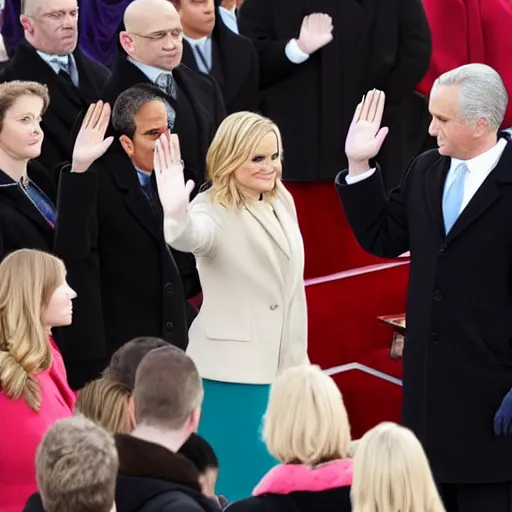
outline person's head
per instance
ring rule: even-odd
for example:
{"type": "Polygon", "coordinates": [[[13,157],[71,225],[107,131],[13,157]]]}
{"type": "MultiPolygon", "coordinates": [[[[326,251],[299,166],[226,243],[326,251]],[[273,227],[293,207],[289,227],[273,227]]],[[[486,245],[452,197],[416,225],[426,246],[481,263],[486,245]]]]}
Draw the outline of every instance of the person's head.
{"type": "Polygon", "coordinates": [[[177,452],[193,463],[199,473],[199,481],[201,485],[203,494],[210,497],[216,496],[215,487],[218,475],[219,467],[218,459],[211,445],[202,437],[193,433],[177,452]]]}
{"type": "Polygon", "coordinates": [[[211,183],[210,191],[213,202],[222,204],[227,207],[237,208],[247,199],[257,201],[263,194],[263,199],[270,199],[278,193],[282,169],[282,152],[281,135],[276,125],[269,119],[255,113],[247,112],[238,112],[227,117],[220,125],[207,152],[206,160],[208,177],[211,183]]]}
{"type": "Polygon", "coordinates": [[[316,365],[305,365],[287,369],[278,377],[272,386],[268,405],[264,420],[263,436],[269,453],[284,464],[295,463],[313,465],[346,457],[351,438],[348,418],[341,394],[334,381],[316,365]]]}
{"type": "Polygon", "coordinates": [[[120,44],[128,56],[138,62],[167,71],[171,71],[179,65],[181,61],[183,48],[182,43],[182,27],[179,15],[172,3],[168,0],[135,0],[127,6],[124,15],[124,22],[125,30],[120,33],[120,44]]]}
{"type": "Polygon", "coordinates": [[[22,0],[20,22],[24,30],[25,38],[35,49],[51,55],[65,56],[71,53],[76,49],[78,38],[78,5],[77,0],[22,0]]]}
{"type": "Polygon", "coordinates": [[[49,104],[49,96],[47,87],[36,82],[13,81],[0,84],[0,151],[5,153],[9,158],[19,161],[27,161],[40,156],[44,135],[40,125],[41,119],[49,104]]]}
{"type": "Polygon", "coordinates": [[[213,30],[215,23],[215,4],[214,0],[171,0],[179,13],[184,33],[189,37],[193,39],[198,39],[210,35],[213,30]]]}
{"type": "Polygon", "coordinates": [[[135,384],[135,377],[138,366],[147,353],[154,349],[168,346],[169,344],[161,338],[151,337],[139,337],[133,339],[122,346],[112,355],[109,365],[104,372],[104,376],[121,384],[132,392],[135,384]]]}
{"type": "Polygon", "coordinates": [[[365,434],[359,442],[354,459],[354,471],[351,492],[354,512],[414,512],[418,511],[433,512],[445,512],[433,479],[427,458],[420,443],[410,430],[392,423],[382,423],[365,434]]]}
{"type": "Polygon", "coordinates": [[[153,159],[155,142],[161,135],[169,130],[169,120],[165,97],[157,87],[149,84],[139,84],[124,91],[116,100],[112,112],[112,124],[122,147],[136,168],[150,173],[153,169],[153,159]]]}
{"type": "Polygon", "coordinates": [[[137,369],[133,395],[135,422],[137,427],[144,426],[163,432],[170,432],[178,434],[182,437],[184,442],[197,430],[203,397],[203,391],[202,380],[192,359],[183,350],[170,345],[165,347],[152,350],[144,357],[137,369]]]}
{"type": "Polygon", "coordinates": [[[468,64],[441,75],[435,82],[430,95],[429,110],[433,117],[429,130],[430,135],[437,138],[440,154],[463,160],[467,160],[475,157],[489,149],[496,143],[497,133],[503,121],[508,102],[508,97],[506,89],[500,76],[493,68],[483,64],[468,64]]]}
{"type": "Polygon", "coordinates": [[[11,398],[16,400],[22,397],[33,410],[38,411],[41,403],[40,389],[36,376],[38,372],[50,368],[52,360],[48,334],[51,327],[71,325],[72,317],[72,300],[76,295],[66,282],[66,272],[63,262],[52,255],[36,250],[22,249],[8,255],[0,264],[0,388],[11,398]]]}
{"type": "Polygon", "coordinates": [[[133,431],[134,425],[134,421],[131,414],[130,405],[131,389],[118,382],[107,377],[102,377],[92,381],[79,391],[75,407],[75,412],[82,414],[86,417],[112,434],[127,434],[133,431]]]}
{"type": "Polygon", "coordinates": [[[77,416],[56,422],[46,433],[36,451],[36,478],[45,512],[108,512],[115,511],[115,490],[118,465],[118,457],[116,447],[112,436],[89,420],[82,416],[77,416]]]}

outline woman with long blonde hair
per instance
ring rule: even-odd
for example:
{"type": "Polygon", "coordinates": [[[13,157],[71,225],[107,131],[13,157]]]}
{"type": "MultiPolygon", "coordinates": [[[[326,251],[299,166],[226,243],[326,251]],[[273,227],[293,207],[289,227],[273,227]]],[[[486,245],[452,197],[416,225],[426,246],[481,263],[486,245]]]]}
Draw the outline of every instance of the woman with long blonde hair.
{"type": "Polygon", "coordinates": [[[410,430],[393,423],[382,423],[365,434],[358,444],[354,460],[354,472],[352,490],[353,512],[446,512],[436,488],[427,458],[419,441],[410,430]]]}
{"type": "MultiPolygon", "coordinates": [[[[350,488],[352,481],[353,461],[347,457],[351,439],[349,422],[342,396],[335,382],[317,366],[310,365],[286,369],[276,380],[271,388],[270,397],[264,420],[263,436],[269,452],[281,463],[270,470],[255,487],[252,497],[233,503],[226,512],[351,512],[350,488]]],[[[243,470],[253,462],[248,458],[243,470]]]]}
{"type": "Polygon", "coordinates": [[[270,457],[259,437],[259,429],[268,398],[269,387],[279,372],[287,367],[307,364],[307,310],[303,277],[304,250],[293,200],[281,182],[282,154],[281,136],[277,127],[271,120],[251,112],[238,112],[227,117],[220,126],[207,153],[207,168],[210,187],[188,204],[194,183],[185,183],[177,135],[162,134],[155,147],[155,173],[164,215],[164,233],[166,240],[174,249],[195,254],[203,292],[203,305],[189,332],[188,354],[194,359],[204,380],[205,395],[200,432],[216,449],[220,460],[219,492],[231,500],[247,496],[254,484],[276,461],[270,457]]]}
{"type": "Polygon", "coordinates": [[[72,416],[75,398],[67,383],[63,361],[51,335],[52,327],[69,325],[72,320],[72,300],[76,295],[66,282],[66,271],[63,263],[53,256],[36,250],[22,249],[7,256],[0,264],[0,508],[1,512],[19,512],[30,495],[37,490],[34,461],[37,446],[48,428],[59,419],[72,416]]]}

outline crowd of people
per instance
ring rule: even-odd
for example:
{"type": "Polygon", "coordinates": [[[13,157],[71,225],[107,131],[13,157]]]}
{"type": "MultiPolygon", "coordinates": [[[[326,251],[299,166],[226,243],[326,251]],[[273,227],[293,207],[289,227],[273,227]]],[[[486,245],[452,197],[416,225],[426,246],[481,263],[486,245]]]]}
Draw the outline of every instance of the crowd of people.
{"type": "MultiPolygon", "coordinates": [[[[357,512],[506,512],[512,507],[512,351],[509,210],[512,156],[507,85],[498,71],[482,62],[442,70],[426,87],[436,61],[428,8],[418,0],[347,0],[343,2],[294,0],[135,0],[114,2],[109,15],[83,11],[76,0],[23,0],[18,10],[23,34],[0,71],[0,512],[168,512],[353,510],[357,512]],[[308,360],[305,273],[307,248],[324,222],[328,225],[344,211],[361,248],[380,257],[393,258],[410,251],[411,263],[403,369],[403,426],[382,423],[354,443],[342,397],[334,381],[308,360]],[[106,29],[91,38],[90,20],[106,29]],[[326,202],[322,213],[314,214],[313,200],[326,202]]],[[[337,253],[327,244],[321,272],[325,275],[337,253]]],[[[83,3],[106,9],[100,0],[83,3]]]]}

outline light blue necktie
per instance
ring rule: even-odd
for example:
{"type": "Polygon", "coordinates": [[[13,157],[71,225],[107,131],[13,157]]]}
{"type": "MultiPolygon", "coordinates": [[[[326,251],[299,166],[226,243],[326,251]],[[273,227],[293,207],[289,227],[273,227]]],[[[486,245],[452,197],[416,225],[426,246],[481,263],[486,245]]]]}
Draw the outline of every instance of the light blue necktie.
{"type": "Polygon", "coordinates": [[[453,180],[449,186],[444,191],[442,207],[446,234],[448,234],[459,216],[462,204],[464,193],[464,186],[468,168],[465,163],[461,163],[456,168],[454,172],[455,175],[453,180]]]}

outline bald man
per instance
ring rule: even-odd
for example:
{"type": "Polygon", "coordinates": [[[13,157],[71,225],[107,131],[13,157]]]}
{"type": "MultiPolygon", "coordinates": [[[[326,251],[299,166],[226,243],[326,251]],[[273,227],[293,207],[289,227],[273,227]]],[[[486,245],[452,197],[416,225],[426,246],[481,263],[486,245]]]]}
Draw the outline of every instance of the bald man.
{"type": "Polygon", "coordinates": [[[78,11],[77,0],[25,0],[22,4],[22,13],[19,19],[24,31],[25,41],[19,44],[15,53],[1,73],[0,82],[16,80],[35,81],[46,84],[50,94],[50,105],[43,118],[42,126],[45,137],[39,162],[51,172],[61,163],[71,160],[71,152],[74,141],[69,138],[78,114],[91,103],[100,99],[100,93],[111,73],[106,68],[83,55],[77,48],[78,28],[78,11]]]}
{"type": "Polygon", "coordinates": [[[225,116],[225,107],[218,85],[212,77],[196,73],[181,64],[183,45],[183,32],[179,15],[172,3],[166,0],[134,0],[127,8],[124,15],[125,30],[120,33],[120,42],[125,54],[119,56],[111,76],[103,92],[103,99],[112,104],[123,91],[139,83],[154,83],[165,93],[168,105],[169,128],[180,137],[182,155],[186,170],[199,186],[205,181],[205,160],[208,147],[218,126],[225,116]]]}

